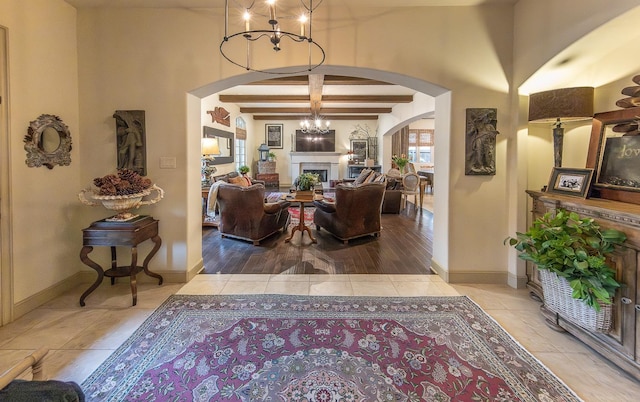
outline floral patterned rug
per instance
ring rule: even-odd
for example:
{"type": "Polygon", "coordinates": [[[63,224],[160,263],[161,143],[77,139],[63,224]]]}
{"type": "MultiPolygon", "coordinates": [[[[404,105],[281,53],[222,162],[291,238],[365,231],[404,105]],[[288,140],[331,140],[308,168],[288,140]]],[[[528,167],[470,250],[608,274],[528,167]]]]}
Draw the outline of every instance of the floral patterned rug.
{"type": "Polygon", "coordinates": [[[516,342],[475,304],[464,296],[403,298],[298,296],[280,295],[206,296],[173,295],[165,302],[81,385],[89,401],[452,401],[580,401],[578,397],[516,342]]]}

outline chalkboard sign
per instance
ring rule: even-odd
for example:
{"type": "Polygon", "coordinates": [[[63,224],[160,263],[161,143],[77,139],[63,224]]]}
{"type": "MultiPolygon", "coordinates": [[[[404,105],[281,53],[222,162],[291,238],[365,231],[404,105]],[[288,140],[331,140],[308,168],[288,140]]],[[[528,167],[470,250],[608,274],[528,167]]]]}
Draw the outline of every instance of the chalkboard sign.
{"type": "Polygon", "coordinates": [[[602,162],[599,174],[597,179],[597,183],[603,185],[623,187],[630,190],[633,189],[640,191],[640,136],[623,136],[606,138],[604,148],[602,162]]]}
{"type": "Polygon", "coordinates": [[[596,172],[592,188],[592,197],[614,200],[630,203],[640,204],[640,106],[607,112],[596,113],[593,118],[591,134],[586,164],[586,168],[594,168],[596,172]]]}

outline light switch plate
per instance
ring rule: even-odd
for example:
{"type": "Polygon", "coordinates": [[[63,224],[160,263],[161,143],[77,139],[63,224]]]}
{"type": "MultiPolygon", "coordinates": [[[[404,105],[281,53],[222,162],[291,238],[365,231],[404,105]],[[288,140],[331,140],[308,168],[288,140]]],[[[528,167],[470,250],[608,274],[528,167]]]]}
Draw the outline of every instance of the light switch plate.
{"type": "Polygon", "coordinates": [[[163,169],[174,169],[177,167],[176,164],[176,157],[172,157],[164,156],[160,158],[160,168],[163,169]]]}

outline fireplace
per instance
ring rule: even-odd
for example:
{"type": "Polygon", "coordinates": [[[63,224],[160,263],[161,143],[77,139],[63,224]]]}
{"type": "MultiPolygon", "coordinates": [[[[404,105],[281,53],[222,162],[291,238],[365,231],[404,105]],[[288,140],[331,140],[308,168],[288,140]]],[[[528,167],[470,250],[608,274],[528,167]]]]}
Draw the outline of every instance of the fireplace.
{"type": "Polygon", "coordinates": [[[291,164],[290,169],[292,181],[296,179],[300,174],[305,172],[318,173],[322,182],[324,187],[329,187],[330,180],[338,180],[339,176],[339,163],[341,154],[334,152],[291,152],[291,164]]]}

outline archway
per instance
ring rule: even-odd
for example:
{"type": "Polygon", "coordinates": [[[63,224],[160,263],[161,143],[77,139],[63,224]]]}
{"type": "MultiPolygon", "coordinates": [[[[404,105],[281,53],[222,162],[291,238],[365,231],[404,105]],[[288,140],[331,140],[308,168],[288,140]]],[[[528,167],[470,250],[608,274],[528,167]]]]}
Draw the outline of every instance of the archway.
{"type": "MultiPolygon", "coordinates": [[[[383,116],[378,120],[378,132],[388,139],[394,130],[422,117],[433,117],[435,121],[435,141],[438,145],[434,153],[434,162],[438,167],[438,179],[439,187],[438,196],[434,198],[434,207],[438,212],[437,218],[434,217],[434,232],[432,265],[435,260],[438,273],[443,274],[448,264],[448,237],[449,217],[448,200],[451,99],[449,90],[436,84],[404,75],[386,71],[344,66],[320,66],[313,73],[332,75],[338,75],[368,78],[403,86],[418,91],[416,98],[411,104],[400,107],[391,114],[383,116]]],[[[211,95],[232,87],[270,78],[267,74],[252,72],[210,83],[187,93],[187,149],[189,164],[189,188],[199,186],[199,174],[195,173],[199,166],[194,160],[199,160],[201,129],[200,120],[202,113],[200,100],[211,95]]],[[[189,225],[192,229],[201,224],[199,207],[198,210],[189,212],[189,225]]],[[[202,254],[201,234],[189,244],[191,252],[202,254]]],[[[389,159],[391,155],[383,153],[382,157],[389,159]]],[[[194,201],[191,205],[200,207],[200,203],[194,201]]],[[[191,193],[198,195],[199,191],[192,191],[191,193]]],[[[388,149],[383,143],[383,149],[388,149]]]]}

